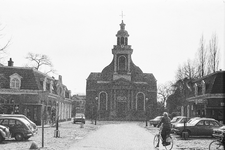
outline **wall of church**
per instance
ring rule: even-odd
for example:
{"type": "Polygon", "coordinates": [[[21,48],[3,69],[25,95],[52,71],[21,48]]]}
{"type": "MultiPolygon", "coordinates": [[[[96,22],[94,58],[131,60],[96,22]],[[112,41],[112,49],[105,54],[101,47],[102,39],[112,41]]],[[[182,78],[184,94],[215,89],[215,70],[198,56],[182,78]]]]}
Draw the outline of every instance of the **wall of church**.
{"type": "Polygon", "coordinates": [[[157,93],[155,92],[149,92],[146,88],[145,86],[141,86],[137,89],[133,88],[123,89],[117,88],[119,89],[112,89],[112,85],[107,85],[103,84],[105,85],[96,85],[97,89],[95,90],[87,90],[86,97],[86,117],[89,118],[94,115],[93,114],[93,107],[97,107],[98,119],[109,120],[117,119],[121,117],[125,119],[126,120],[145,120],[146,118],[146,113],[148,113],[148,118],[155,115],[152,112],[154,108],[153,106],[156,104],[157,98],[157,93]],[[98,100],[96,100],[96,97],[98,97],[98,100]],[[146,100],[147,97],[147,102],[146,100]]]}

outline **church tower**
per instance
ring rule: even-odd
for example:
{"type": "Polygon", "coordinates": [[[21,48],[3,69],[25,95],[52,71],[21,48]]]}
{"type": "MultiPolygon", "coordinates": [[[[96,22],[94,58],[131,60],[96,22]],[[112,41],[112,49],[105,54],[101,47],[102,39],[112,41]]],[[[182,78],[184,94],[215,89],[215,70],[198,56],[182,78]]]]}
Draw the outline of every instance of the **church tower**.
{"type": "Polygon", "coordinates": [[[125,25],[122,19],[122,23],[120,25],[120,29],[117,33],[116,35],[117,39],[117,45],[114,45],[114,48],[112,49],[112,53],[114,56],[114,67],[113,80],[116,80],[120,78],[124,78],[125,79],[131,81],[131,74],[130,70],[131,64],[131,55],[133,51],[130,45],[128,45],[128,39],[129,35],[127,31],[125,29],[125,25]]]}
{"type": "Polygon", "coordinates": [[[101,72],[93,72],[88,76],[86,84],[86,113],[87,118],[97,118],[101,120],[145,120],[147,116],[147,118],[154,116],[154,106],[157,101],[157,86],[155,76],[151,73],[143,73],[141,69],[133,63],[131,57],[133,50],[128,43],[129,34],[125,29],[125,25],[122,19],[119,30],[116,35],[116,45],[114,45],[112,50],[113,58],[110,64],[104,68],[101,72]]]}

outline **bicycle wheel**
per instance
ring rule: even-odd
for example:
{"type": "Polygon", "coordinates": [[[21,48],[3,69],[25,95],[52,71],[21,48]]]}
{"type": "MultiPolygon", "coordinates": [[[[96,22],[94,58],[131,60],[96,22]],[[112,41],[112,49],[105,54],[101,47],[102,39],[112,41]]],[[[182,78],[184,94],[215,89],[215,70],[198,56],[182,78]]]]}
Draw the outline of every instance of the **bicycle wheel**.
{"type": "Polygon", "coordinates": [[[160,135],[158,134],[156,134],[153,141],[154,148],[159,147],[160,137],[159,139],[160,135]]]}
{"type": "Polygon", "coordinates": [[[224,147],[221,142],[215,140],[213,141],[209,144],[209,150],[224,150],[224,147]]]}
{"type": "Polygon", "coordinates": [[[173,143],[174,145],[173,140],[171,136],[168,136],[166,139],[166,143],[169,145],[164,146],[166,150],[171,150],[173,147],[173,143]]]}

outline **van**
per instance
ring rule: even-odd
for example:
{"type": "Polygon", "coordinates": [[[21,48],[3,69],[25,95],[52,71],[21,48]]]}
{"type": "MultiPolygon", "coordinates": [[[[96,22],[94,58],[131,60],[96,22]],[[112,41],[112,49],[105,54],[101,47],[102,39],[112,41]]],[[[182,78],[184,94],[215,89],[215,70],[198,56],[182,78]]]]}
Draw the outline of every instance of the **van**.
{"type": "Polygon", "coordinates": [[[20,141],[24,140],[28,140],[30,137],[34,135],[33,133],[31,124],[25,119],[24,118],[8,117],[1,117],[0,120],[0,125],[2,125],[8,127],[12,138],[15,138],[15,140],[20,141]]]}
{"type": "Polygon", "coordinates": [[[24,115],[22,114],[0,114],[0,118],[3,117],[12,117],[23,118],[27,120],[31,125],[33,129],[34,130],[32,130],[35,135],[38,131],[38,129],[35,123],[33,122],[28,118],[24,115]]]}

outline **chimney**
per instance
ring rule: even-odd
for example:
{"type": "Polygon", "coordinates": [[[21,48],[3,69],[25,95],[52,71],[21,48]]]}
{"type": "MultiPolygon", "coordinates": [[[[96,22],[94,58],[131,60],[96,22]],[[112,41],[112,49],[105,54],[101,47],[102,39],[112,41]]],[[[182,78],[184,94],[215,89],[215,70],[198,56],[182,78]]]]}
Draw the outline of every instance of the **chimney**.
{"type": "Polygon", "coordinates": [[[10,58],[10,60],[8,62],[8,66],[11,66],[12,67],[14,63],[12,60],[12,58],[10,58]]]}

